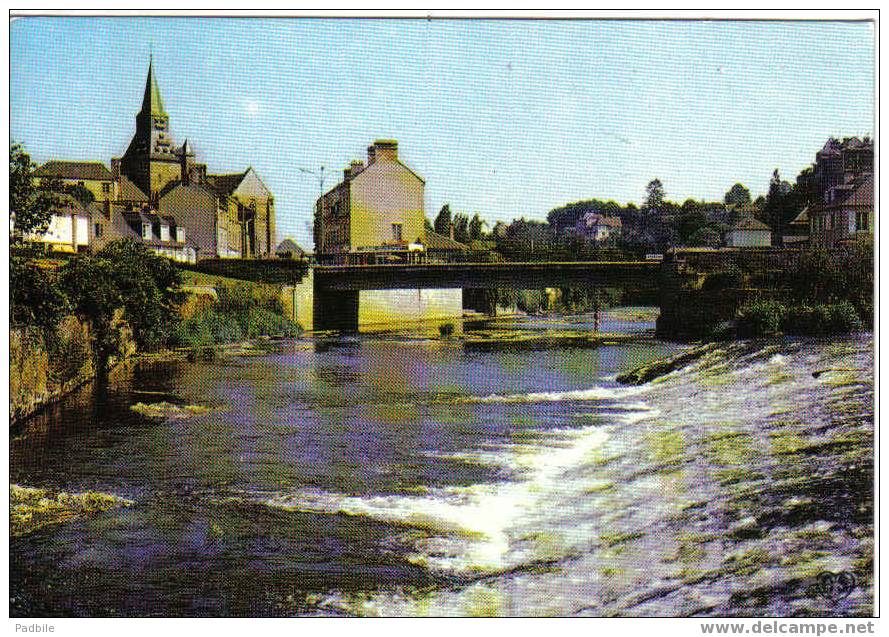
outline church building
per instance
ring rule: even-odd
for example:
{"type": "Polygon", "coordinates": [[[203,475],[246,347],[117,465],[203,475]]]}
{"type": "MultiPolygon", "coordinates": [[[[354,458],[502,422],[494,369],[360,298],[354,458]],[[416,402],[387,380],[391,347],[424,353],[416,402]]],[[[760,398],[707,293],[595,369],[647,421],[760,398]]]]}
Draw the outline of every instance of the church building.
{"type": "Polygon", "coordinates": [[[141,241],[158,253],[180,261],[193,261],[200,258],[257,258],[274,257],[276,242],[274,197],[252,166],[236,174],[208,175],[206,165],[197,161],[193,145],[187,139],[179,146],[174,139],[153,66],[150,60],[141,108],[136,117],[136,129],[124,156],[112,159],[110,172],[101,162],[77,162],[52,160],[37,170],[38,177],[60,179],[64,185],[79,184],[90,190],[96,200],[83,206],[91,219],[89,237],[90,248],[98,249],[111,240],[128,237],[141,241]]]}

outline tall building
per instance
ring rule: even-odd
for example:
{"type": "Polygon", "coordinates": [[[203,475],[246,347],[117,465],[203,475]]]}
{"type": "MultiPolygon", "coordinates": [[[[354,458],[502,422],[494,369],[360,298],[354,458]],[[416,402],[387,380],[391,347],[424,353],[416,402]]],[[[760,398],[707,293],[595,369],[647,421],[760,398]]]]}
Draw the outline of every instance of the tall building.
{"type": "Polygon", "coordinates": [[[363,263],[388,257],[402,259],[408,257],[411,251],[421,251],[426,238],[424,199],[425,181],[399,159],[397,140],[377,140],[367,150],[367,164],[361,161],[353,161],[344,171],[343,180],[317,200],[314,229],[315,250],[319,261],[331,263],[363,263]]]}

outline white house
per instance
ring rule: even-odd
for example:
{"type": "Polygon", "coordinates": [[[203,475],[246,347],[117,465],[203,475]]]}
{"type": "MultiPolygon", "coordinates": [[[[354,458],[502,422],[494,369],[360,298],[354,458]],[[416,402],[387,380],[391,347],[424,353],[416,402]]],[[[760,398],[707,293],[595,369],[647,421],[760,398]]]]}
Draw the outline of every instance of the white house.
{"type": "Polygon", "coordinates": [[[725,236],[726,247],[770,247],[772,239],[771,234],[771,229],[765,224],[751,216],[743,216],[729,230],[725,236]]]}

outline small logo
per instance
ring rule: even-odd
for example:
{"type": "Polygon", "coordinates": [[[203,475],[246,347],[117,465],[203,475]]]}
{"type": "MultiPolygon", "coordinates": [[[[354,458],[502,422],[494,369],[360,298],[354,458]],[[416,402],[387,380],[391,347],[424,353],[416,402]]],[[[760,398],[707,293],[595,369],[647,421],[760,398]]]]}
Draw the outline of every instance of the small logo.
{"type": "Polygon", "coordinates": [[[857,581],[853,573],[846,571],[835,573],[826,571],[819,574],[817,578],[817,585],[816,589],[819,596],[836,603],[849,596],[856,587],[857,581]]]}

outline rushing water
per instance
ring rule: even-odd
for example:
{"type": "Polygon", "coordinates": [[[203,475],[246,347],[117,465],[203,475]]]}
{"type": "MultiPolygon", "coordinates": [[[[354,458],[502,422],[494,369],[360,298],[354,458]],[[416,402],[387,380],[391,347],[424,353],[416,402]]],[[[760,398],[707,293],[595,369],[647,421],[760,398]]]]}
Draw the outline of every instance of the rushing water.
{"type": "Polygon", "coordinates": [[[106,391],[85,388],[12,433],[10,470],[13,483],[75,491],[97,490],[129,498],[135,504],[10,539],[12,615],[271,615],[316,614],[450,615],[865,615],[873,610],[873,340],[869,334],[831,341],[803,339],[725,345],[692,365],[641,387],[618,386],[616,374],[684,349],[650,337],[651,323],[623,322],[617,312],[600,327],[609,332],[639,332],[639,339],[592,345],[582,337],[593,329],[585,319],[520,319],[447,339],[420,332],[277,342],[262,356],[229,356],[213,362],[148,362],[115,373],[106,391]],[[163,401],[210,406],[211,413],[187,418],[151,418],[131,410],[132,404],[163,401]],[[817,585],[819,573],[847,571],[856,579],[850,595],[830,595],[817,585]]]}

